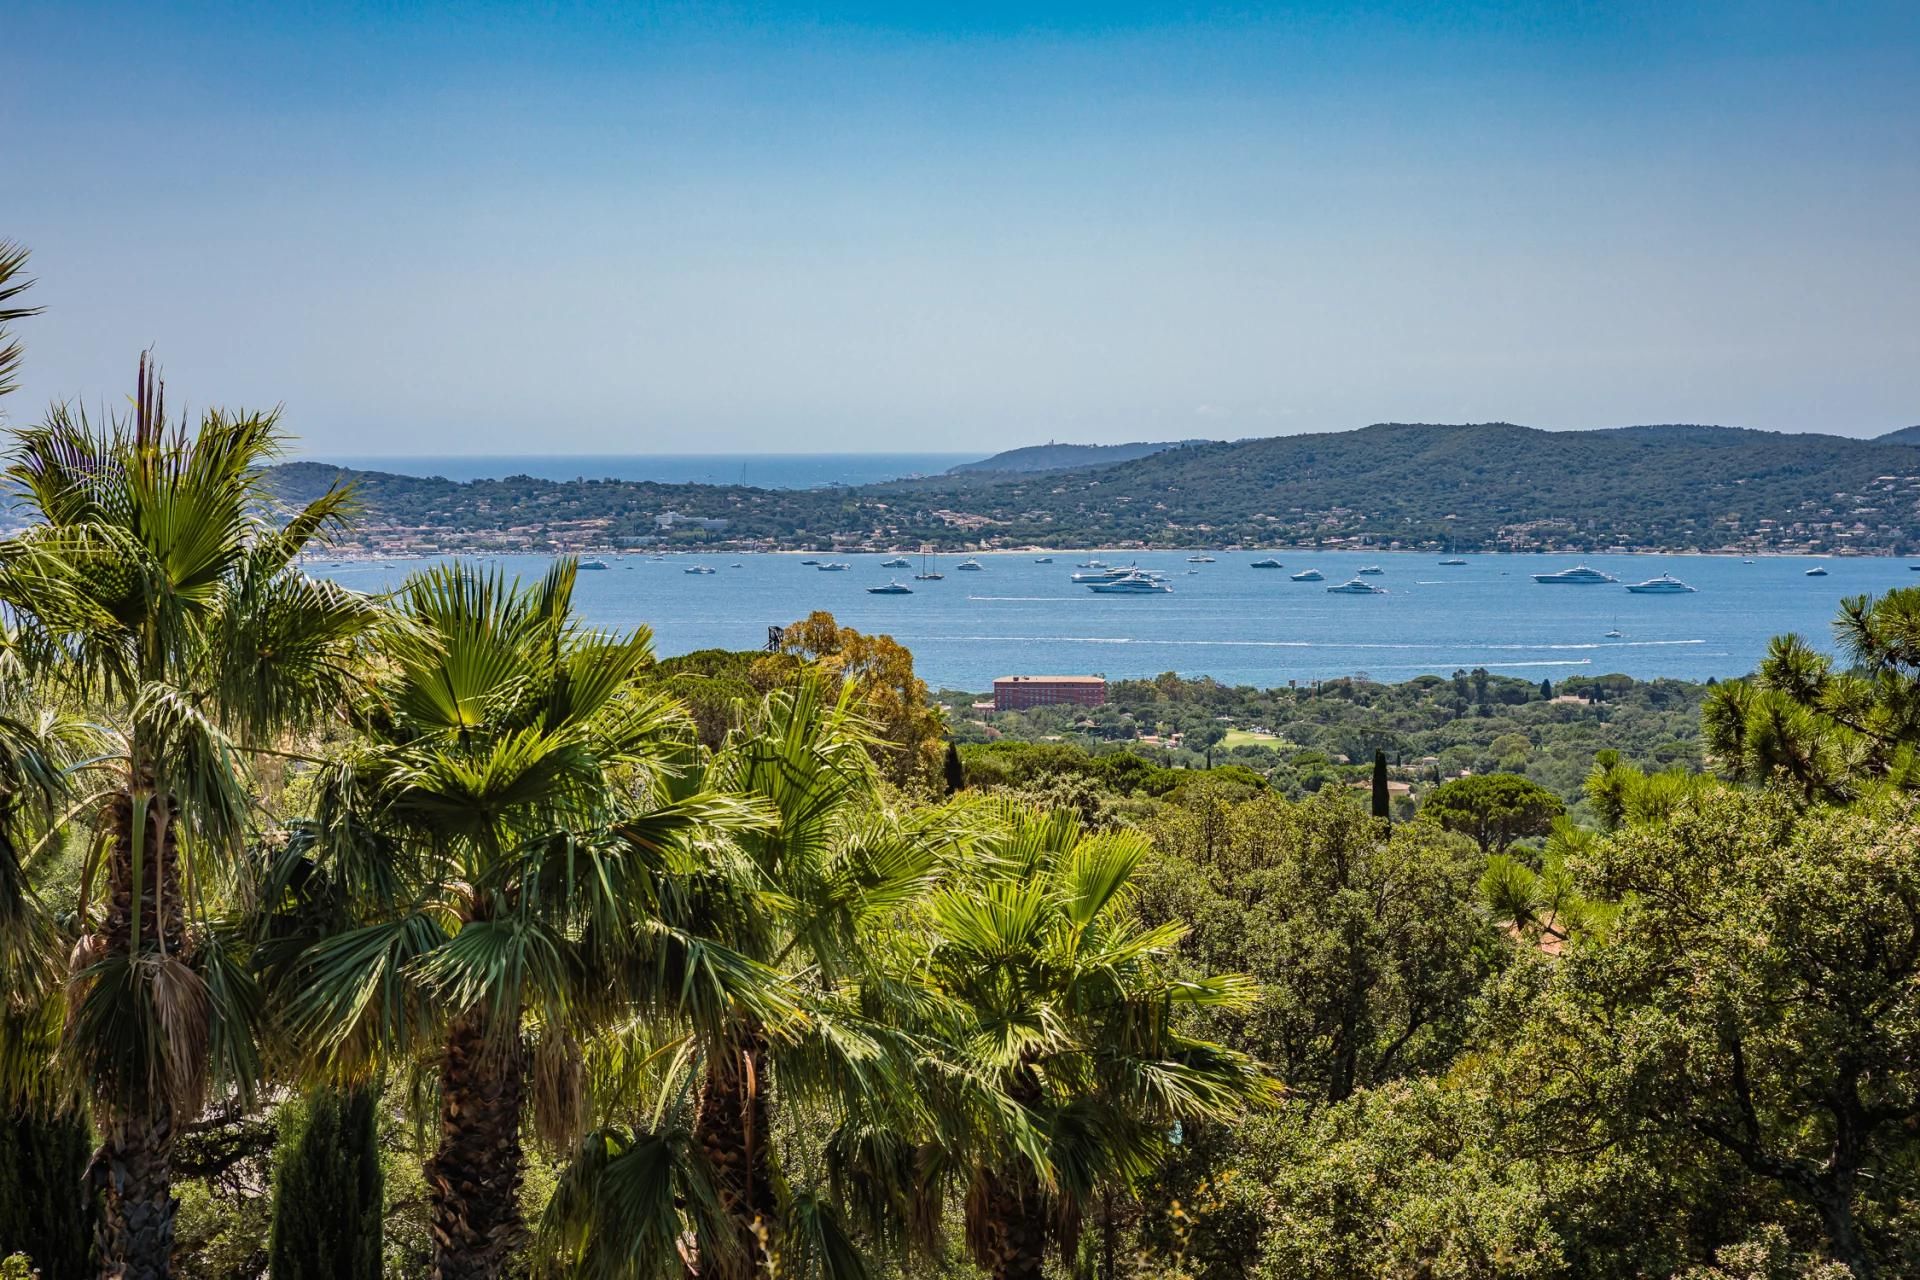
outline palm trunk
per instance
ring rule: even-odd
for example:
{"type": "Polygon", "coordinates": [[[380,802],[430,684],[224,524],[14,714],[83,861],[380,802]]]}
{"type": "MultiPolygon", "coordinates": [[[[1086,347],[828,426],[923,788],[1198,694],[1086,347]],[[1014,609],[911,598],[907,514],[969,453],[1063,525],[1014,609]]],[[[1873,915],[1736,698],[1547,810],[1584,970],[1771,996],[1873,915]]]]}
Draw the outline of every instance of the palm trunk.
{"type": "MultiPolygon", "coordinates": [[[[177,1202],[171,1194],[170,1158],[176,1129],[171,1098],[142,1086],[126,1085],[104,1110],[101,1144],[93,1156],[88,1178],[102,1193],[96,1236],[101,1276],[121,1280],[160,1280],[169,1274],[177,1202]]],[[[97,954],[126,953],[178,955],[185,949],[183,902],[180,891],[171,803],[166,796],[150,800],[137,866],[134,846],[135,790],[116,796],[109,811],[110,839],[106,922],[96,944],[97,954]]],[[[137,792],[151,796],[150,781],[137,792]]]]}
{"type": "Polygon", "coordinates": [[[433,1280],[494,1280],[503,1275],[522,1232],[518,1200],[521,1167],[520,1122],[523,1108],[524,1074],[518,1037],[504,1041],[492,1035],[485,1014],[475,1010],[456,1021],[450,1031],[440,1075],[440,1136],[438,1149],[426,1169],[431,1205],[431,1229],[434,1245],[433,1280]]]}
{"type": "Polygon", "coordinates": [[[976,1260],[996,1280],[1042,1280],[1050,1226],[1046,1198],[1031,1171],[1021,1167],[989,1171],[974,1192],[970,1209],[980,1218],[976,1226],[976,1260]]]}
{"type": "Polygon", "coordinates": [[[718,1197],[732,1227],[732,1237],[700,1259],[701,1280],[743,1280],[770,1264],[778,1213],[769,1160],[770,1119],[765,1034],[757,1022],[749,1022],[730,1045],[710,1054],[696,1107],[694,1134],[712,1169],[718,1197]]]}

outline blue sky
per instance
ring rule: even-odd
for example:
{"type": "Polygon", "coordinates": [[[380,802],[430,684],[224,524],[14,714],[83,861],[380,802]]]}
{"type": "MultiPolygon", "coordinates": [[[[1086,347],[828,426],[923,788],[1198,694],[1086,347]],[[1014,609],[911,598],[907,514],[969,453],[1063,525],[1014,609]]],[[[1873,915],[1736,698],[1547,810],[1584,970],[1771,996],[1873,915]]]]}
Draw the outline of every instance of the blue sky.
{"type": "Polygon", "coordinates": [[[1920,4],[1476,4],[769,6],[12,4],[0,18],[0,234],[31,245],[46,315],[31,322],[20,418],[51,399],[121,396],[141,346],[157,345],[175,400],[284,406],[310,452],[366,453],[1000,448],[1048,438],[1107,441],[1343,429],[1379,420],[1509,420],[1560,428],[1677,420],[1874,435],[1920,417],[1920,4]]]}

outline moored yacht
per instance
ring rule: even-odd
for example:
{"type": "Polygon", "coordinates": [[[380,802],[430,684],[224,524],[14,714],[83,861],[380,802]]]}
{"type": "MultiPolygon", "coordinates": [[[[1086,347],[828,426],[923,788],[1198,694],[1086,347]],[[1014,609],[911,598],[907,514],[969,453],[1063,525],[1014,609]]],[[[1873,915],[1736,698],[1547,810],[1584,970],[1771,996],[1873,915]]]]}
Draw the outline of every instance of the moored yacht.
{"type": "Polygon", "coordinates": [[[1462,566],[1468,562],[1461,558],[1455,557],[1441,559],[1438,563],[1443,566],[1462,566]]]}
{"type": "Polygon", "coordinates": [[[904,568],[911,567],[911,563],[906,557],[896,556],[881,563],[881,567],[894,568],[904,568]]]}
{"type": "Polygon", "coordinates": [[[1283,567],[1281,562],[1271,557],[1251,562],[1250,567],[1256,569],[1277,569],[1283,567]]]}
{"type": "Polygon", "coordinates": [[[585,571],[601,571],[610,570],[610,565],[603,559],[587,559],[579,562],[578,569],[585,571]]]}
{"type": "Polygon", "coordinates": [[[819,572],[837,572],[850,570],[851,565],[845,562],[829,562],[816,565],[819,572]]]}
{"type": "Polygon", "coordinates": [[[1133,571],[1111,580],[1085,584],[1095,593],[1119,594],[1171,593],[1171,587],[1163,581],[1140,571],[1133,571]]]}
{"type": "Polygon", "coordinates": [[[985,567],[974,558],[968,558],[955,566],[956,571],[982,571],[985,567]]]}
{"type": "Polygon", "coordinates": [[[1630,593],[1645,594],[1674,594],[1693,593],[1696,589],[1667,573],[1663,574],[1639,583],[1629,584],[1627,588],[1630,593]]]}
{"type": "Polygon", "coordinates": [[[1617,583],[1618,579],[1611,575],[1584,565],[1580,565],[1558,572],[1531,575],[1537,583],[1554,584],[1590,585],[1617,583]]]}
{"type": "Polygon", "coordinates": [[[1378,565],[1367,565],[1359,568],[1356,573],[1362,576],[1374,576],[1381,575],[1385,572],[1382,567],[1378,565]]]}
{"type": "Polygon", "coordinates": [[[1052,564],[1055,560],[1050,556],[1041,556],[1035,558],[1034,563],[1039,564],[1052,564]]]}
{"type": "Polygon", "coordinates": [[[865,588],[868,594],[885,594],[889,595],[912,594],[913,589],[894,580],[890,580],[885,586],[865,588]]]}
{"type": "Polygon", "coordinates": [[[1216,562],[1214,557],[1203,553],[1187,557],[1187,563],[1204,564],[1210,564],[1216,562]]]}
{"type": "Polygon", "coordinates": [[[1325,588],[1328,593],[1341,594],[1386,594],[1385,590],[1358,578],[1354,578],[1346,583],[1325,588]]]}
{"type": "Polygon", "coordinates": [[[1815,566],[1805,571],[1805,576],[1828,576],[1828,570],[1823,566],[1815,566]]]}
{"type": "Polygon", "coordinates": [[[1320,571],[1313,569],[1306,569],[1301,572],[1291,575],[1291,580],[1299,582],[1315,582],[1324,580],[1324,576],[1320,571]]]}
{"type": "Polygon", "coordinates": [[[709,566],[703,565],[694,565],[683,570],[683,573],[691,575],[712,575],[717,573],[717,570],[709,566]]]}

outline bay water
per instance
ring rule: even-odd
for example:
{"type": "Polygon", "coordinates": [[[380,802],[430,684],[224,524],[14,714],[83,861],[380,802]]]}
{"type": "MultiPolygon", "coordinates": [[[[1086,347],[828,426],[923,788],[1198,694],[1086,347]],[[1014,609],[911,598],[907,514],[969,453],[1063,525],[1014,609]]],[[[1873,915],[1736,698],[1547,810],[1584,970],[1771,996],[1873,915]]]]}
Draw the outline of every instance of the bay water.
{"type": "MultiPolygon", "coordinates": [[[[1479,666],[1501,674],[1551,679],[1618,672],[1638,677],[1723,678],[1751,671],[1773,634],[1795,630],[1828,649],[1840,599],[1920,583],[1905,561],[1889,558],[1630,556],[1467,555],[1463,566],[1442,566],[1434,553],[1273,552],[1284,569],[1251,569],[1270,553],[1214,551],[1212,564],[1191,564],[1187,552],[1057,551],[979,554],[980,571],[957,570],[959,555],[938,557],[942,581],[917,582],[918,555],[907,569],[881,567],[888,556],[717,553],[611,557],[607,571],[581,571],[575,604],[591,623],[612,628],[651,626],[661,656],[710,647],[749,649],[764,645],[768,626],[789,623],[818,608],[863,631],[889,634],[913,650],[918,671],[934,687],[985,691],[1000,674],[1100,674],[1114,679],[1148,677],[1165,671],[1263,687],[1362,674],[1385,682],[1479,666]],[[1069,581],[1077,563],[1093,557],[1167,573],[1171,593],[1133,596],[1098,594],[1069,581]],[[1611,574],[1621,583],[1590,586],[1536,584],[1531,575],[1568,568],[1579,561],[1611,574]],[[1698,589],[1685,595],[1631,595],[1624,586],[1668,571],[1698,589]],[[1385,595],[1338,595],[1326,591],[1373,564],[1384,572],[1365,578],[1385,595]],[[911,595],[871,595],[865,589],[893,579],[914,589],[911,595]],[[827,573],[800,563],[805,558],[845,561],[848,571],[827,573]],[[1325,581],[1295,582],[1290,574],[1318,569],[1325,581]],[[716,569],[712,576],[684,572],[698,563],[716,569]]],[[[423,561],[315,564],[317,570],[359,590],[390,590],[423,561]]],[[[503,556],[481,561],[528,580],[546,571],[545,556],[503,556]]]]}

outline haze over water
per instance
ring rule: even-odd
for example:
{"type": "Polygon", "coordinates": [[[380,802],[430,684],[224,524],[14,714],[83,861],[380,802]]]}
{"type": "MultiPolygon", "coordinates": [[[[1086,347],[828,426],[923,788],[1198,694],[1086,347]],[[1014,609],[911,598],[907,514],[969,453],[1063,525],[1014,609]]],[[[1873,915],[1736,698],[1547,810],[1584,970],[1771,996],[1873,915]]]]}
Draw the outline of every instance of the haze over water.
{"type": "MultiPolygon", "coordinates": [[[[652,626],[661,656],[710,647],[749,649],[764,645],[767,628],[824,608],[845,625],[892,635],[913,650],[917,669],[931,686],[985,690],[995,676],[1013,673],[1102,673],[1111,678],[1147,677],[1166,671],[1267,687],[1364,673],[1386,682],[1480,666],[1497,673],[1551,679],[1618,672],[1638,677],[1725,678],[1752,670],[1773,634],[1794,630],[1828,649],[1841,598],[1920,583],[1902,559],[1765,557],[1752,564],[1716,556],[1588,556],[1583,562],[1621,578],[1621,586],[1537,585],[1530,576],[1571,566],[1577,557],[1469,555],[1465,566],[1440,567],[1437,554],[1276,552],[1284,570],[1251,570],[1261,552],[1214,552],[1216,564],[1188,565],[1185,552],[1055,552],[1046,566],[1032,552],[982,554],[980,572],[955,571],[961,556],[941,557],[942,582],[915,582],[914,571],[880,568],[884,555],[840,556],[852,569],[829,574],[801,564],[802,554],[680,554],[658,561],[629,556],[579,576],[576,604],[592,623],[609,627],[652,626]],[[1095,594],[1069,580],[1076,563],[1092,555],[1169,573],[1173,593],[1133,597],[1095,594]],[[1368,563],[1381,565],[1384,596],[1340,596],[1326,592],[1368,563]],[[1636,596],[1624,586],[1667,571],[1699,588],[1689,596],[1636,596]],[[916,589],[909,596],[873,596],[865,591],[894,577],[916,589]],[[1318,568],[1325,582],[1294,583],[1291,573],[1318,568]],[[683,572],[697,562],[717,569],[711,577],[683,572]],[[1816,563],[1830,569],[1824,578],[1804,575],[1816,563]]],[[[371,591],[395,584],[422,562],[345,563],[320,570],[352,587],[371,591]]],[[[504,556],[486,561],[523,578],[545,572],[546,557],[504,556]]]]}

